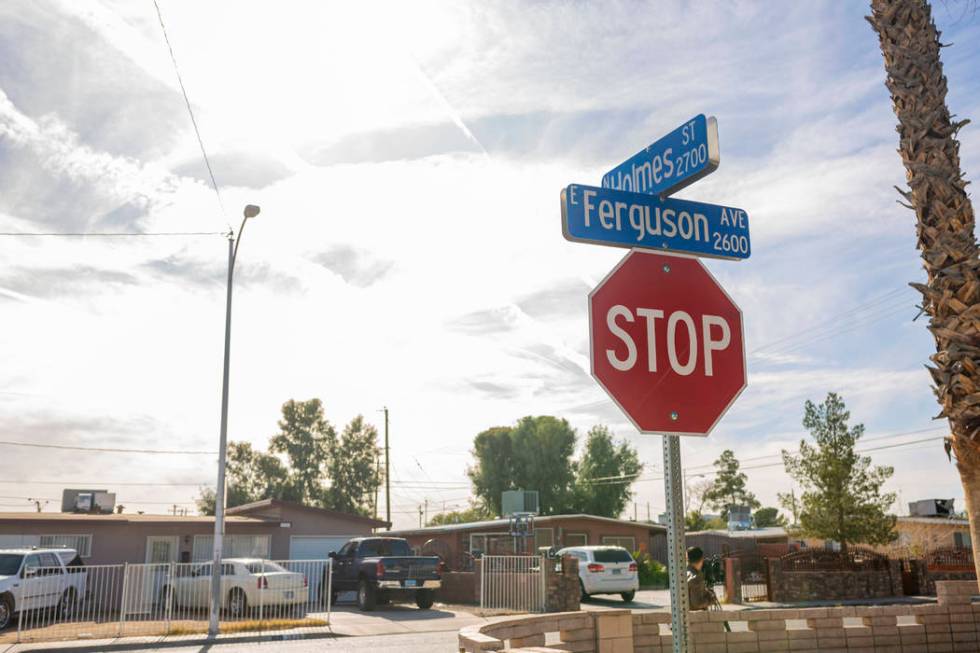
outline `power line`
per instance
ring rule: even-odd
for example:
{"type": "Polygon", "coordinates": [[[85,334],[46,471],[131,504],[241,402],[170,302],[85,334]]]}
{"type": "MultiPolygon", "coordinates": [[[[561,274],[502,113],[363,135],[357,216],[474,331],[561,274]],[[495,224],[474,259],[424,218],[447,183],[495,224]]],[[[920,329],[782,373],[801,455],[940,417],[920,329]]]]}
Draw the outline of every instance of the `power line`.
{"type": "Polygon", "coordinates": [[[198,236],[227,235],[223,232],[0,232],[0,236],[9,236],[14,237],[18,236],[33,237],[165,237],[188,236],[198,236]]]}
{"type": "Polygon", "coordinates": [[[227,219],[227,215],[224,208],[219,188],[214,175],[199,128],[190,103],[189,99],[166,28],[160,7],[158,1],[154,0],[156,10],[163,35],[167,46],[174,69],[197,140],[223,216],[227,219]]]}
{"type": "Polygon", "coordinates": [[[101,480],[97,481],[34,480],[30,479],[12,480],[0,479],[0,484],[35,485],[55,485],[67,487],[73,486],[78,487],[101,487],[105,486],[112,487],[210,487],[214,483],[204,482],[192,483],[170,482],[121,482],[101,480]]]}
{"type": "Polygon", "coordinates": [[[17,446],[51,449],[95,452],[106,453],[131,453],[154,454],[200,455],[217,455],[217,452],[209,451],[179,450],[167,450],[145,449],[89,447],[66,445],[33,443],[29,442],[9,441],[0,440],[0,445],[17,446]]]}

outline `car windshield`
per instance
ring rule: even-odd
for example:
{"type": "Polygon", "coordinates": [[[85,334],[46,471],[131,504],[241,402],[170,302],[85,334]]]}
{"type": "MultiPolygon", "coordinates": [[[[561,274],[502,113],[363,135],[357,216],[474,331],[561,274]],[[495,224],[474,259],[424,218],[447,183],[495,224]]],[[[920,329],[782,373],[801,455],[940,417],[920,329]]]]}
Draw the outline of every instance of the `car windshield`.
{"type": "Polygon", "coordinates": [[[0,554],[0,575],[7,576],[13,576],[17,574],[20,568],[23,559],[23,555],[15,554],[0,554]]]}
{"type": "Polygon", "coordinates": [[[250,574],[255,574],[279,572],[284,572],[288,571],[276,563],[269,561],[265,561],[263,562],[255,562],[247,564],[246,567],[250,574]]]}
{"type": "Polygon", "coordinates": [[[596,562],[605,563],[624,563],[633,562],[633,559],[625,549],[611,548],[609,549],[596,549],[594,552],[594,558],[596,562]]]}

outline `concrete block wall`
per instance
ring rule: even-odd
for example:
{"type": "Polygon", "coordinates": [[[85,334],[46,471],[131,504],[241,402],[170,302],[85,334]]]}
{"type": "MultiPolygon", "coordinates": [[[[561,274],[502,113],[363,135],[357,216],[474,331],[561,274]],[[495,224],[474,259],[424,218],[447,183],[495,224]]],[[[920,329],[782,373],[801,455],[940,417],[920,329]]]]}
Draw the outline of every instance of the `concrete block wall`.
{"type": "MultiPolygon", "coordinates": [[[[861,606],[792,609],[769,609],[717,612],[691,612],[689,618],[692,653],[942,653],[980,650],[980,603],[972,600],[979,590],[976,581],[938,581],[936,604],[861,606]]],[[[508,651],[530,653],[569,651],[583,653],[671,653],[670,614],[664,612],[632,613],[626,610],[613,610],[518,617],[462,630],[459,636],[460,651],[508,651]]]]}

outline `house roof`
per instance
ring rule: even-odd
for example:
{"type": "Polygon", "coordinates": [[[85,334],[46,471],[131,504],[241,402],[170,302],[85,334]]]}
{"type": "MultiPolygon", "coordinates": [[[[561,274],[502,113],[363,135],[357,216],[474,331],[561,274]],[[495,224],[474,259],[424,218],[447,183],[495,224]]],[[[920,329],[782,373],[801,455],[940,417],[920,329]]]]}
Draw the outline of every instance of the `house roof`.
{"type": "MultiPolygon", "coordinates": [[[[125,523],[214,523],[214,516],[187,516],[136,514],[97,514],[46,512],[13,512],[9,513],[0,513],[0,522],[9,521],[71,521],[125,523]]],[[[235,523],[252,523],[257,524],[268,523],[268,520],[247,516],[228,516],[227,521],[235,523]]]]}
{"type": "Polygon", "coordinates": [[[330,517],[363,523],[375,528],[389,527],[391,523],[361,515],[302,504],[278,499],[270,498],[226,509],[226,515],[246,515],[255,511],[271,507],[297,509],[313,512],[325,517],[330,517]]]}
{"type": "MultiPolygon", "coordinates": [[[[402,536],[414,534],[424,534],[473,530],[498,526],[506,528],[509,524],[509,519],[496,519],[483,521],[431,526],[415,529],[404,529],[390,532],[389,535],[402,536]]],[[[558,515],[536,516],[534,520],[535,525],[553,523],[561,520],[586,519],[620,525],[646,527],[653,531],[666,532],[666,526],[649,522],[623,520],[587,514],[569,514],[567,515],[558,515]]]]}
{"type": "Polygon", "coordinates": [[[689,536],[702,535],[712,535],[742,539],[762,539],[778,537],[788,537],[786,530],[781,527],[768,527],[754,529],[729,531],[724,529],[697,531],[685,533],[689,536]]]}
{"type": "Polygon", "coordinates": [[[941,517],[927,517],[905,516],[898,516],[897,521],[904,523],[909,523],[935,525],[965,527],[969,528],[969,521],[965,519],[941,517]]]}

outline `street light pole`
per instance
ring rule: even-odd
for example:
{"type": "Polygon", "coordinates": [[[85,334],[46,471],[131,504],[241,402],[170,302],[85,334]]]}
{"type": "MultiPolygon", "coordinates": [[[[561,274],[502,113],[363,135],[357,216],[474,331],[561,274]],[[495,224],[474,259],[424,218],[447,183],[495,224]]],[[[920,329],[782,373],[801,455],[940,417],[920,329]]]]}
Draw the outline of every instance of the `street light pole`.
{"type": "Polygon", "coordinates": [[[221,563],[223,551],[223,539],[225,527],[225,479],[226,473],[230,354],[233,276],[238,247],[246,221],[259,214],[259,206],[247,205],[244,210],[244,217],[237,235],[228,233],[228,267],[226,297],[226,315],[224,347],[223,378],[217,483],[215,494],[215,518],[214,527],[209,624],[208,638],[216,638],[219,630],[219,615],[221,607],[221,563]]]}

